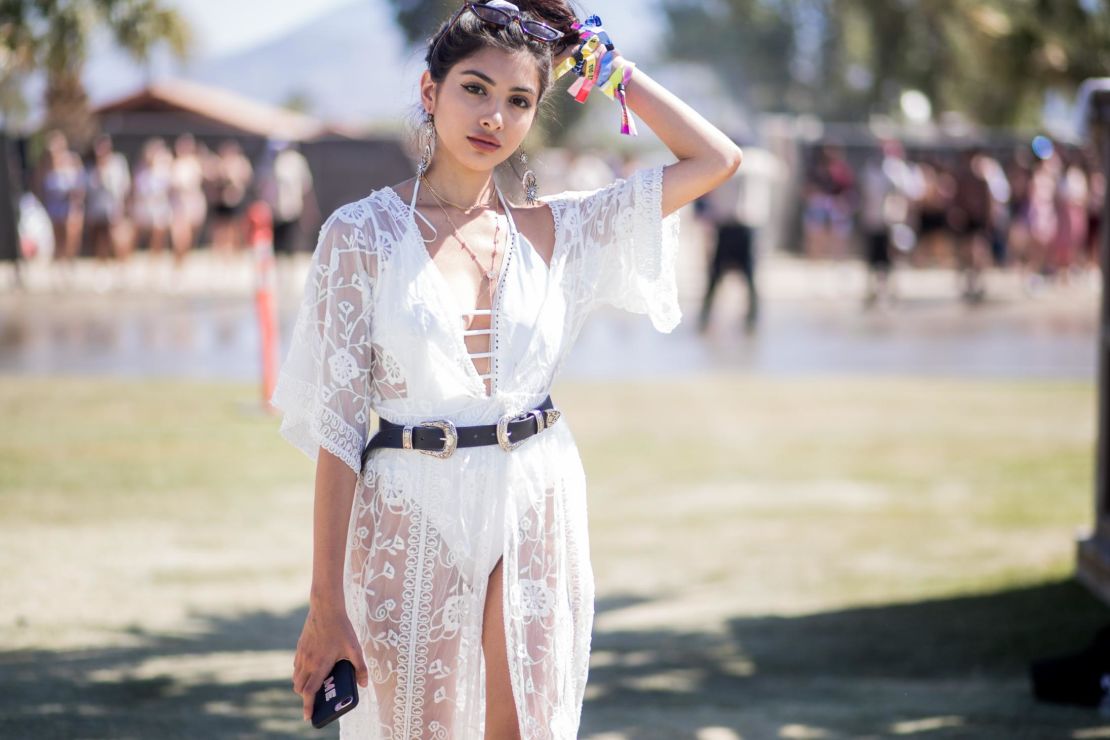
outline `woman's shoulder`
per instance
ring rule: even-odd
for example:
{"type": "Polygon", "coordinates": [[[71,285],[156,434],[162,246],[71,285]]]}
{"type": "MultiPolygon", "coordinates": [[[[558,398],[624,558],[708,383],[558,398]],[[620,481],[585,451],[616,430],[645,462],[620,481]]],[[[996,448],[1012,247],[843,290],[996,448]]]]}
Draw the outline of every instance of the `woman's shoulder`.
{"type": "Polygon", "coordinates": [[[399,200],[407,204],[411,199],[412,194],[416,179],[414,176],[407,179],[389,186],[384,186],[372,192],[379,193],[384,197],[393,196],[399,200]]]}
{"type": "Polygon", "coordinates": [[[383,186],[369,192],[360,198],[343,204],[333,210],[324,223],[324,228],[342,225],[366,230],[381,231],[387,224],[385,217],[391,216],[399,220],[399,206],[403,206],[394,188],[390,186],[383,186]]]}
{"type": "Polygon", "coordinates": [[[318,245],[328,244],[345,249],[353,249],[364,254],[366,260],[373,256],[375,262],[386,261],[392,254],[393,246],[403,238],[405,227],[405,204],[401,202],[392,188],[385,186],[371,191],[359,199],[345,203],[334,209],[324,221],[319,232],[318,245]]]}
{"type": "Polygon", "coordinates": [[[545,197],[532,204],[519,205],[514,203],[510,204],[512,217],[519,228],[525,232],[550,230],[555,206],[549,198],[545,197]]]}
{"type": "Polygon", "coordinates": [[[586,187],[580,187],[581,183],[576,183],[574,187],[566,189],[558,193],[542,197],[542,201],[550,204],[554,207],[559,207],[583,201],[597,195],[612,191],[641,175],[639,170],[625,177],[615,176],[606,181],[593,181],[586,187]]]}

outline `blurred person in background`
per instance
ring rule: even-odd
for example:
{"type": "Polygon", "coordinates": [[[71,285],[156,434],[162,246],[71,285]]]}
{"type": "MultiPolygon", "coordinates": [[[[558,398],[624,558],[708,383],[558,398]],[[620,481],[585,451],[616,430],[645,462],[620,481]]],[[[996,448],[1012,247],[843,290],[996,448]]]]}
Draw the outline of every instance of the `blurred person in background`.
{"type": "Polygon", "coordinates": [[[962,153],[959,164],[955,172],[955,190],[948,216],[950,226],[956,237],[956,251],[957,267],[962,282],[961,297],[968,302],[981,302],[985,296],[981,275],[990,262],[989,230],[991,226],[992,198],[989,186],[979,166],[980,151],[971,149],[962,153]]]}
{"type": "Polygon", "coordinates": [[[982,152],[976,156],[974,164],[983,179],[987,184],[991,200],[988,232],[989,262],[997,266],[1003,266],[1007,263],[1009,245],[1008,240],[1010,229],[1010,203],[1013,196],[1010,182],[1005,170],[996,158],[982,152]]]}
{"type": "Polygon", "coordinates": [[[1084,151],[1089,190],[1087,213],[1087,242],[1084,249],[1085,257],[1085,264],[1090,271],[1097,270],[1100,266],[1100,260],[1102,217],[1106,194],[1106,178],[1099,165],[1092,149],[1088,148],[1084,151]]]}
{"type": "Polygon", "coordinates": [[[221,144],[213,166],[215,201],[213,212],[213,246],[217,253],[226,257],[232,254],[243,242],[242,217],[247,205],[248,192],[253,180],[253,167],[236,140],[227,140],[221,144]]]}
{"type": "Polygon", "coordinates": [[[859,220],[864,243],[864,254],[868,269],[868,274],[864,305],[868,309],[880,301],[892,302],[895,298],[891,277],[894,258],[894,245],[896,240],[901,252],[909,252],[914,246],[914,233],[909,224],[911,204],[921,198],[924,190],[923,178],[919,169],[906,162],[902,143],[889,139],[881,142],[878,153],[866,161],[859,178],[860,200],[859,220]]]}
{"type": "Polygon", "coordinates": [[[1028,214],[1029,232],[1029,244],[1024,265],[1027,291],[1039,289],[1050,269],[1050,254],[1058,228],[1059,219],[1056,201],[1062,170],[1062,162],[1053,149],[1046,155],[1039,158],[1035,164],[1030,182],[1028,214]]]}
{"type": "Polygon", "coordinates": [[[744,326],[749,332],[756,327],[759,314],[759,299],[755,272],[757,260],[757,234],[759,229],[769,224],[772,216],[772,197],[777,180],[785,175],[785,167],[772,153],[759,148],[744,146],[744,165],[728,180],[698,200],[695,204],[698,215],[712,225],[714,232],[714,250],[708,266],[706,286],[699,315],[698,330],[704,333],[708,327],[715,293],[722,277],[730,270],[739,270],[746,284],[747,307],[744,318],[744,326]]]}
{"type": "Polygon", "coordinates": [[[305,222],[317,221],[319,212],[314,193],[313,178],[308,162],[294,144],[281,140],[270,140],[263,164],[259,167],[256,183],[257,194],[270,207],[273,223],[274,252],[278,254],[290,254],[300,249],[303,241],[302,228],[305,222]]]}
{"type": "Polygon", "coordinates": [[[939,155],[925,156],[918,164],[923,179],[923,191],[918,207],[919,216],[917,238],[917,245],[912,254],[913,263],[919,266],[944,264],[952,252],[952,242],[948,216],[955,193],[955,181],[948,166],[939,155]]]}
{"type": "Polygon", "coordinates": [[[136,248],[144,244],[151,255],[159,255],[164,251],[172,218],[172,210],[170,197],[173,157],[162,138],[152,138],[143,143],[139,163],[135,170],[132,194],[131,212],[136,232],[136,248]]]}
{"type": "Polygon", "coordinates": [[[842,258],[847,254],[852,228],[852,215],[855,209],[856,189],[855,175],[841,148],[831,144],[823,144],[816,151],[807,172],[804,188],[805,208],[804,220],[805,226],[805,253],[808,257],[817,259],[842,258]]]}
{"type": "Polygon", "coordinates": [[[93,256],[103,264],[111,259],[122,260],[126,258],[129,240],[125,232],[126,206],[131,187],[130,168],[124,155],[115,151],[109,134],[102,134],[95,139],[93,146],[93,156],[86,175],[86,218],[87,232],[93,256]]]}
{"type": "Polygon", "coordinates": [[[194,137],[187,133],[179,136],[174,142],[174,158],[171,171],[170,201],[172,214],[171,237],[176,265],[182,266],[186,254],[195,246],[206,217],[207,204],[203,188],[203,167],[194,137]]]}
{"type": "Polygon", "coordinates": [[[1023,271],[1029,255],[1030,245],[1029,205],[1032,182],[1031,156],[1026,147],[1022,146],[1017,149],[1005,168],[1006,176],[1010,186],[1010,198],[1008,206],[1008,224],[1007,245],[1004,264],[1016,266],[1019,271],[1023,271]]]}
{"type": "Polygon", "coordinates": [[[613,167],[597,151],[572,151],[570,160],[565,169],[568,189],[591,190],[612,182],[615,174],[613,167]]]}
{"type": "Polygon", "coordinates": [[[1050,271],[1058,281],[1066,283],[1070,280],[1072,271],[1083,252],[1087,243],[1089,189],[1086,173],[1078,154],[1058,148],[1061,164],[1061,173],[1056,193],[1057,229],[1051,245],[1050,258],[1050,271]]]}
{"type": "Polygon", "coordinates": [[[50,131],[45,138],[45,147],[34,178],[34,191],[49,217],[54,231],[54,261],[72,269],[80,251],[84,218],[85,172],[80,157],[70,149],[65,135],[59,131],[50,131]]]}
{"type": "Polygon", "coordinates": [[[43,260],[52,261],[54,250],[54,233],[50,218],[33,192],[29,190],[22,193],[19,202],[19,215],[18,232],[20,243],[20,257],[26,261],[43,260]]]}
{"type": "Polygon", "coordinates": [[[197,155],[201,165],[202,173],[202,191],[205,197],[207,218],[200,239],[205,240],[211,245],[214,241],[215,227],[215,221],[214,216],[220,197],[221,166],[219,156],[201,141],[197,143],[197,155]]]}

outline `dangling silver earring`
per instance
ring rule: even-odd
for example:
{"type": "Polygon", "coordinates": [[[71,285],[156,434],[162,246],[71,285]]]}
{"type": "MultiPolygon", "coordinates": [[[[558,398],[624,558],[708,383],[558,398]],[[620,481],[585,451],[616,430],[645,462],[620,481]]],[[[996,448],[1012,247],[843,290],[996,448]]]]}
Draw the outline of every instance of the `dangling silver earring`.
{"type": "Polygon", "coordinates": [[[429,169],[433,157],[436,144],[436,131],[434,123],[434,116],[429,113],[420,128],[418,141],[421,151],[421,157],[418,163],[417,170],[417,175],[422,178],[429,169]]]}
{"type": "Polygon", "coordinates": [[[522,149],[519,155],[519,162],[527,168],[522,178],[522,185],[524,192],[526,201],[529,206],[533,206],[538,203],[537,196],[537,182],[535,174],[533,170],[527,167],[528,159],[526,152],[522,149]]]}

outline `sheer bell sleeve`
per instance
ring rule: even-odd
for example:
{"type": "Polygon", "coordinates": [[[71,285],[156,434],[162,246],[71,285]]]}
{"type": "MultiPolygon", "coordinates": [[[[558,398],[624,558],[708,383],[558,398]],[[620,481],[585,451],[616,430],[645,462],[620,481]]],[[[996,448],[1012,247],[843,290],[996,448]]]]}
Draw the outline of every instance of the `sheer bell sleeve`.
{"type": "Polygon", "coordinates": [[[597,305],[606,304],[628,311],[647,315],[657,330],[669,333],[680,321],[675,268],[679,239],[678,212],[662,217],[662,192],[663,166],[639,170],[629,177],[592,192],[575,192],[553,197],[550,202],[556,219],[558,239],[566,245],[566,278],[570,296],[582,317],[597,305]]]}
{"type": "Polygon", "coordinates": [[[342,211],[335,212],[322,227],[306,281],[289,348],[271,402],[284,413],[279,433],[315,462],[320,446],[346,463],[360,476],[361,455],[368,438],[371,385],[371,327],[373,299],[373,257],[364,224],[357,219],[345,219],[342,211]]]}

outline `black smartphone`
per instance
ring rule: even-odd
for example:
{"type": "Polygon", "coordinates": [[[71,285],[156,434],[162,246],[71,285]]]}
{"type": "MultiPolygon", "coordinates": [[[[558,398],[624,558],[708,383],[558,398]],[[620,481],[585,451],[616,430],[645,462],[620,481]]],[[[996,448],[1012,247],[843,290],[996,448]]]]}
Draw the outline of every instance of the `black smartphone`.
{"type": "Polygon", "coordinates": [[[341,659],[333,667],[330,673],[325,678],[320,688],[315,694],[313,711],[311,719],[313,727],[320,729],[357,706],[358,696],[354,666],[349,660],[341,659]]]}

